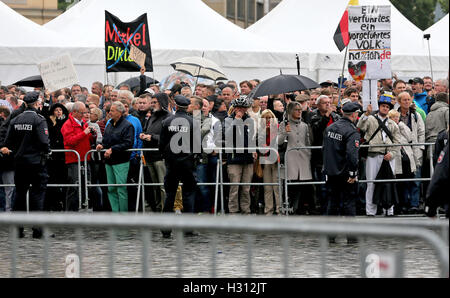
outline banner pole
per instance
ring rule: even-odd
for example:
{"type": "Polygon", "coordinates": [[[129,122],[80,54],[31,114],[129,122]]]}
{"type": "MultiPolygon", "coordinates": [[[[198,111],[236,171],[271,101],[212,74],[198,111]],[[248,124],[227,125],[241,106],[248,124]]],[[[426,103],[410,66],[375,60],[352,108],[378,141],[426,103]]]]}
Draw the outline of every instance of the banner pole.
{"type": "Polygon", "coordinates": [[[338,103],[338,107],[341,107],[341,99],[342,101],[341,94],[340,85],[343,84],[344,72],[346,62],[348,51],[348,46],[347,44],[344,57],[344,61],[342,69],[342,72],[340,78],[340,84],[338,81],[338,92],[339,96],[338,103]]]}
{"type": "Polygon", "coordinates": [[[432,64],[432,60],[430,44],[430,39],[431,35],[429,34],[425,34],[424,36],[425,40],[426,38],[428,42],[429,58],[431,74],[431,77],[434,83],[433,69],[432,64]]]}

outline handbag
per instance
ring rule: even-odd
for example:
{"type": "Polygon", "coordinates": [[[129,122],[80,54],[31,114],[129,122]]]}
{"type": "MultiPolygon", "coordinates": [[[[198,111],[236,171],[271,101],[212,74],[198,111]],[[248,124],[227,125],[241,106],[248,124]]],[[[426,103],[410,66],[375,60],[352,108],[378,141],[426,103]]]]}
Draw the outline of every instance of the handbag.
{"type": "Polygon", "coordinates": [[[259,159],[258,157],[254,163],[254,171],[255,175],[259,178],[262,178],[263,176],[263,172],[262,167],[259,161],[259,159]]]}
{"type": "Polygon", "coordinates": [[[401,159],[402,171],[403,175],[411,176],[412,175],[411,166],[411,162],[409,157],[404,149],[405,148],[401,148],[401,159]]]}

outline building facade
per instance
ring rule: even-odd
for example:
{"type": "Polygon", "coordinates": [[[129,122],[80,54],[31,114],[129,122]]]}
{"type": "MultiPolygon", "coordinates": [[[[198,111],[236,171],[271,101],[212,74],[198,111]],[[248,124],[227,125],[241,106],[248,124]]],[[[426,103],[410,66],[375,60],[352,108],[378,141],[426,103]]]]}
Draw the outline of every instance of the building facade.
{"type": "MultiPolygon", "coordinates": [[[[206,4],[228,20],[245,29],[260,19],[283,0],[201,0],[206,4]]],[[[64,2],[69,4],[73,4],[81,0],[1,0],[19,13],[31,20],[41,25],[46,23],[61,14],[63,11],[58,9],[58,2],[64,2]]]]}
{"type": "Polygon", "coordinates": [[[58,9],[58,0],[0,0],[22,15],[40,25],[44,24],[53,19],[62,13],[62,11],[58,9]]]}
{"type": "Polygon", "coordinates": [[[246,28],[250,26],[260,19],[283,0],[202,0],[204,2],[218,13],[230,21],[243,28],[246,28]]]}

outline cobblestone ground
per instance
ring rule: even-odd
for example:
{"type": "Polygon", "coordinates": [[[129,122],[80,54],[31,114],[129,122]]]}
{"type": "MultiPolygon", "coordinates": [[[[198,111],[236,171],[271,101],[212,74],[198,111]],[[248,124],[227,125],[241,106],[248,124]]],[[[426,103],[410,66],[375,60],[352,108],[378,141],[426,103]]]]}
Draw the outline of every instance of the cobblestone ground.
{"type": "MultiPolygon", "coordinates": [[[[232,278],[237,277],[247,277],[248,237],[243,234],[217,234],[217,249],[213,252],[213,233],[202,232],[197,236],[185,237],[182,252],[182,277],[203,278],[210,277],[213,253],[216,258],[216,277],[232,278]]],[[[337,237],[337,243],[329,246],[325,261],[328,277],[342,278],[347,277],[361,277],[361,251],[366,248],[376,252],[399,252],[402,246],[400,240],[392,238],[382,239],[367,239],[357,244],[347,244],[345,237],[337,237]]],[[[82,277],[108,277],[110,262],[110,233],[106,230],[83,229],[82,238],[82,277]]],[[[284,253],[282,237],[278,235],[269,235],[259,234],[254,237],[252,253],[252,269],[253,277],[270,278],[284,277],[283,260],[284,253]]],[[[319,238],[312,235],[297,235],[290,237],[288,259],[290,277],[321,277],[321,259],[319,238]]],[[[142,277],[142,243],[141,234],[134,230],[116,232],[116,240],[114,248],[114,277],[142,277]]],[[[177,277],[177,244],[175,235],[168,239],[162,238],[159,231],[151,231],[148,260],[149,277],[177,277]]],[[[409,239],[403,243],[405,277],[439,277],[439,264],[434,250],[427,244],[419,240],[409,239]]],[[[44,277],[44,241],[31,238],[31,228],[25,228],[26,238],[17,239],[16,277],[44,277]]],[[[53,277],[64,277],[66,268],[65,261],[67,254],[77,254],[77,239],[73,229],[58,228],[51,231],[57,236],[48,240],[48,276],[53,277]]],[[[7,230],[3,227],[0,231],[0,277],[11,277],[12,242],[7,230]]]]}

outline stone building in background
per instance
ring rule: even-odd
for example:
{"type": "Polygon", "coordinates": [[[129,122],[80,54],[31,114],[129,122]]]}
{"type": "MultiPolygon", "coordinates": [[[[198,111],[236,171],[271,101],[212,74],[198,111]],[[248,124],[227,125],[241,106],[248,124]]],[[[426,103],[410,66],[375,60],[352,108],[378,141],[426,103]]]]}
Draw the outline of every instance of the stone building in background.
{"type": "MultiPolygon", "coordinates": [[[[218,13],[230,21],[243,28],[247,28],[248,27],[260,19],[283,0],[201,0],[218,13]]],[[[46,23],[64,12],[58,8],[58,2],[63,2],[66,4],[74,4],[81,0],[0,0],[2,1],[21,14],[33,21],[41,25],[46,23]]]]}
{"type": "Polygon", "coordinates": [[[58,0],[0,0],[27,18],[41,25],[46,23],[64,12],[58,9],[58,0]]]}

